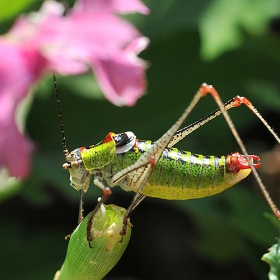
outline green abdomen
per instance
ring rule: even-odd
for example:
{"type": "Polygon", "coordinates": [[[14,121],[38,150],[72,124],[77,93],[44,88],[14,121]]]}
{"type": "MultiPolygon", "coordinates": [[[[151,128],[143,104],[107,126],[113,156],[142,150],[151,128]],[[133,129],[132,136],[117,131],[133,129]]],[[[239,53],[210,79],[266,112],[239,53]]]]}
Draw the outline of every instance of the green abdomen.
{"type": "MultiPolygon", "coordinates": [[[[164,150],[163,154],[154,168],[153,172],[142,192],[144,195],[163,199],[178,200],[183,200],[203,197],[216,194],[228,188],[242,179],[250,173],[250,170],[246,170],[242,175],[234,174],[228,171],[226,165],[226,157],[224,156],[219,157],[215,156],[205,156],[185,151],[181,151],[175,148],[169,148],[164,150]]],[[[122,168],[132,164],[146,151],[151,147],[152,142],[148,141],[138,141],[138,152],[132,151],[124,154],[120,160],[123,164],[122,168]]],[[[136,174],[133,172],[120,185],[121,187],[135,191],[138,190],[133,188],[133,178],[136,174]]]]}

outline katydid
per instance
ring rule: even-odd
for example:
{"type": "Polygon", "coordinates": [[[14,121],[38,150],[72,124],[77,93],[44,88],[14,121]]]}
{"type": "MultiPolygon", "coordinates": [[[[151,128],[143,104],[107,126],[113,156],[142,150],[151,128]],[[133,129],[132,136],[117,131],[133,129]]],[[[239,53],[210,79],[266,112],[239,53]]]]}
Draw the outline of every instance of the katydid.
{"type": "MultiPolygon", "coordinates": [[[[280,212],[270,197],[256,170],[260,165],[260,158],[255,155],[249,155],[227,111],[243,104],[253,112],[280,144],[280,139],[270,126],[247,98],[236,96],[224,104],[214,87],[204,83],[200,87],[187,108],[171,128],[156,142],[139,140],[132,132],[128,132],[116,134],[111,132],[100,143],[87,147],[78,148],[69,153],[66,147],[65,139],[56,84],[55,89],[63,144],[66,161],[63,165],[63,169],[68,169],[70,174],[70,185],[81,192],[79,222],[82,218],[82,197],[89,187],[91,176],[94,175],[94,184],[103,191],[103,196],[92,213],[92,217],[103,203],[111,193],[111,188],[117,185],[126,191],[132,191],[136,192],[132,202],[128,209],[124,218],[123,228],[119,235],[125,235],[128,218],[135,207],[147,196],[172,200],[183,200],[206,197],[219,193],[234,185],[248,176],[252,172],[263,194],[275,216],[280,219],[280,212]],[[223,115],[243,154],[236,152],[223,156],[206,156],[178,150],[172,147],[188,135],[220,114],[223,115]],[[179,129],[190,113],[202,97],[208,94],[212,96],[219,108],[205,117],[186,127],[179,129]]],[[[87,239],[90,245],[92,237],[87,229],[87,239]]],[[[88,229],[91,225],[92,218],[88,221],[88,229]]]]}

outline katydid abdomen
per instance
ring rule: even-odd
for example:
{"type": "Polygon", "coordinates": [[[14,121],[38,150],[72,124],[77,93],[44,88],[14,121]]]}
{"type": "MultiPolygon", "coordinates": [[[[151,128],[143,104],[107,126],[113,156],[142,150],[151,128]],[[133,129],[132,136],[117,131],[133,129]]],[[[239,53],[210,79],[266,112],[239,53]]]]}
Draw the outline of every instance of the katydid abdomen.
{"type": "MultiPolygon", "coordinates": [[[[250,174],[251,170],[246,160],[245,156],[235,153],[225,156],[205,156],[185,151],[181,151],[175,148],[166,148],[155,166],[152,173],[144,187],[141,193],[147,196],[164,199],[175,200],[182,200],[205,197],[219,193],[239,182],[250,174]]],[[[117,155],[116,160],[110,163],[105,174],[109,175],[110,173],[115,174],[120,171],[136,162],[144,152],[149,150],[153,144],[151,141],[137,141],[134,148],[126,153],[117,155]]],[[[124,190],[137,192],[138,188],[134,188],[134,182],[139,174],[139,170],[130,173],[118,183],[124,190]]],[[[249,156],[252,161],[260,159],[256,156],[249,156]]],[[[259,163],[254,166],[259,167],[259,163]]],[[[108,182],[110,185],[110,178],[108,182]]]]}

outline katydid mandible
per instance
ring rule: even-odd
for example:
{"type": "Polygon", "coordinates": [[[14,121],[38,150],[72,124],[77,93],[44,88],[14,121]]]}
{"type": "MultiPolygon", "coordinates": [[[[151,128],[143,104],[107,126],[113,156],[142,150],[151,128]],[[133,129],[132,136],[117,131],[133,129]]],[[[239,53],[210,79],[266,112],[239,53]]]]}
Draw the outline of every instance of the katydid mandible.
{"type": "MultiPolygon", "coordinates": [[[[103,196],[92,213],[92,217],[87,224],[90,229],[92,218],[98,209],[111,193],[111,188],[118,185],[126,191],[132,191],[136,192],[124,218],[123,228],[119,235],[125,235],[126,231],[127,220],[134,208],[147,196],[172,200],[184,200],[204,197],[214,195],[223,191],[247,177],[252,172],[266,200],[275,216],[280,219],[280,212],[270,197],[256,170],[260,165],[260,158],[255,155],[249,155],[227,111],[243,104],[253,112],[280,144],[280,139],[270,126],[247,98],[236,96],[224,104],[214,86],[202,84],[183,114],[169,130],[156,142],[139,140],[132,132],[128,132],[116,134],[112,132],[108,133],[104,140],[95,145],[78,148],[69,153],[66,144],[55,78],[54,80],[59,119],[65,157],[67,162],[63,164],[63,168],[69,170],[70,176],[70,185],[80,192],[79,223],[82,219],[82,213],[83,195],[89,188],[91,176],[94,175],[94,184],[103,191],[103,196]],[[179,150],[172,147],[188,135],[220,114],[224,117],[243,154],[236,152],[223,156],[205,156],[179,150]],[[203,97],[209,93],[220,108],[194,123],[179,130],[182,124],[199,101],[203,97]]],[[[91,236],[88,229],[87,238],[90,247],[91,236]]]]}

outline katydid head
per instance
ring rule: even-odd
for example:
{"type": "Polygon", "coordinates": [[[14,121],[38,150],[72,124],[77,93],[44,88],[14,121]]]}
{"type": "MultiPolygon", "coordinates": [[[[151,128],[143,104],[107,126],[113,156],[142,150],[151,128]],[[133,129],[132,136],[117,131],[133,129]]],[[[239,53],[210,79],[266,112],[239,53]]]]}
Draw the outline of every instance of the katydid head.
{"type": "Polygon", "coordinates": [[[89,170],[98,169],[102,168],[111,163],[117,154],[124,153],[132,149],[135,144],[136,140],[136,136],[132,132],[128,132],[116,134],[112,132],[109,132],[103,141],[96,145],[88,147],[89,148],[83,147],[80,150],[81,154],[81,158],[83,162],[86,169],[89,170]]]}
{"type": "Polygon", "coordinates": [[[63,164],[63,168],[69,170],[70,176],[70,185],[77,190],[82,190],[86,192],[89,186],[91,174],[93,174],[97,172],[102,173],[102,169],[113,161],[117,154],[124,153],[132,149],[135,144],[136,140],[136,136],[132,132],[128,132],[116,134],[110,131],[101,143],[87,147],[78,148],[72,151],[66,155],[67,162],[63,164]]]}
{"type": "Polygon", "coordinates": [[[128,132],[116,134],[112,132],[108,133],[104,140],[96,145],[88,147],[84,147],[78,148],[69,153],[66,145],[66,141],[62,119],[60,104],[55,74],[53,74],[54,85],[56,102],[59,122],[62,140],[63,150],[65,157],[67,162],[62,165],[63,169],[68,169],[70,174],[70,185],[77,190],[81,190],[84,192],[86,192],[89,186],[91,174],[95,173],[92,170],[102,169],[111,162],[114,158],[116,154],[121,154],[126,152],[130,150],[135,144],[136,140],[136,136],[132,132],[128,132]]]}
{"type": "Polygon", "coordinates": [[[66,159],[68,161],[62,165],[63,169],[68,169],[70,174],[70,184],[73,188],[77,190],[81,190],[85,193],[87,191],[90,183],[90,180],[91,176],[89,172],[84,166],[81,156],[80,148],[77,148],[66,155],[66,159]]]}

